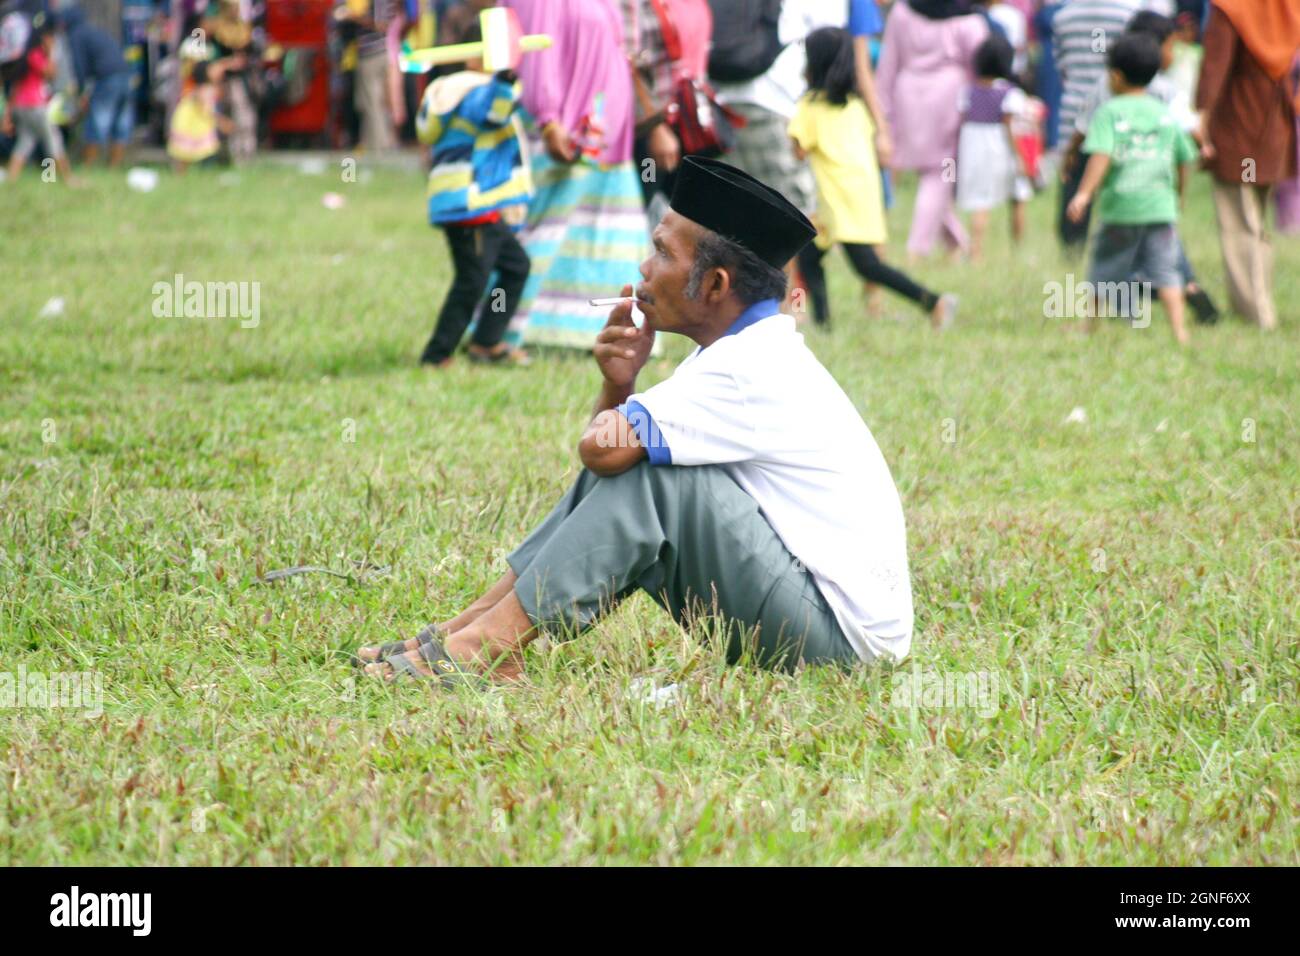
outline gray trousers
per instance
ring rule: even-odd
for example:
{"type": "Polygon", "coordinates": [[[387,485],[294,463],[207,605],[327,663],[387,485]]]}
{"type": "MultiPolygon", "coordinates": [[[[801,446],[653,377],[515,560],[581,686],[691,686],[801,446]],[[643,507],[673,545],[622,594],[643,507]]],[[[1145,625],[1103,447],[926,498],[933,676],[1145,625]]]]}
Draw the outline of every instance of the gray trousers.
{"type": "Polygon", "coordinates": [[[49,118],[48,113],[45,107],[35,108],[13,108],[12,115],[16,136],[16,140],[11,155],[21,158],[24,162],[28,159],[39,141],[46,158],[61,160],[65,154],[61,131],[49,118]]]}
{"type": "Polygon", "coordinates": [[[726,641],[727,662],[738,663],[748,651],[760,666],[788,670],[798,663],[852,665],[858,659],[812,577],[789,552],[749,496],[718,466],[653,466],[644,461],[618,476],[600,478],[585,469],[553,510],[507,559],[518,579],[513,590],[530,619],[543,631],[576,633],[590,626],[636,589],[644,589],[688,631],[712,618],[715,634],[726,641]]]}

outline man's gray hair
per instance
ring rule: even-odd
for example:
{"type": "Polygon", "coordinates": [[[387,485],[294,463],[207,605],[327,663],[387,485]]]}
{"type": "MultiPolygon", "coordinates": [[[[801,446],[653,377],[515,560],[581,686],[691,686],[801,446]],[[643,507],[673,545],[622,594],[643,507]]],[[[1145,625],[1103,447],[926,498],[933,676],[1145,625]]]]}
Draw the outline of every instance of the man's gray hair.
{"type": "Polygon", "coordinates": [[[705,274],[712,269],[721,268],[730,273],[733,291],[746,306],[768,299],[784,300],[787,287],[787,279],[784,271],[765,262],[749,250],[710,230],[701,228],[696,246],[696,256],[688,277],[685,293],[691,299],[698,299],[705,274]]]}

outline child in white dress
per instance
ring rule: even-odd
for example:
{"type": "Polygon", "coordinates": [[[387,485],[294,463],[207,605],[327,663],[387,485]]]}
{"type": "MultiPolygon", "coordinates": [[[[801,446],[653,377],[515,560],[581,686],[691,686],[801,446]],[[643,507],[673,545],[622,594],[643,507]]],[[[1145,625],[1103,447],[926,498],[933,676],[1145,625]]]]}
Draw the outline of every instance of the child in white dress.
{"type": "Polygon", "coordinates": [[[991,210],[1012,202],[1012,240],[1020,242],[1024,228],[1024,204],[1032,197],[1033,189],[1024,161],[1015,144],[1012,123],[1027,107],[1027,95],[1010,81],[1014,51],[1004,38],[991,34],[976,51],[974,58],[976,80],[962,91],[960,106],[963,119],[960,132],[957,162],[957,202],[960,209],[971,213],[971,260],[980,259],[991,210]]]}

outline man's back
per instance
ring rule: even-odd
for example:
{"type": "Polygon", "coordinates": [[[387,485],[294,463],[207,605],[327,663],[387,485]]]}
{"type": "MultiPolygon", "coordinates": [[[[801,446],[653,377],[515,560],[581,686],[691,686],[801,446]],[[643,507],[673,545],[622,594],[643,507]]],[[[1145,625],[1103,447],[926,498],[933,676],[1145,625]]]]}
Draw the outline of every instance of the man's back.
{"type": "Polygon", "coordinates": [[[83,85],[127,71],[129,67],[124,57],[120,44],[103,29],[87,21],[77,7],[66,12],[67,40],[73,59],[79,84],[83,85]]]}
{"type": "Polygon", "coordinates": [[[850,399],[806,346],[791,317],[775,313],[723,338],[687,357],[671,378],[636,397],[658,426],[673,465],[720,464],[755,501],[792,556],[812,575],[859,656],[903,658],[911,645],[912,606],[907,564],[905,524],[900,499],[882,453],[850,399]]]}

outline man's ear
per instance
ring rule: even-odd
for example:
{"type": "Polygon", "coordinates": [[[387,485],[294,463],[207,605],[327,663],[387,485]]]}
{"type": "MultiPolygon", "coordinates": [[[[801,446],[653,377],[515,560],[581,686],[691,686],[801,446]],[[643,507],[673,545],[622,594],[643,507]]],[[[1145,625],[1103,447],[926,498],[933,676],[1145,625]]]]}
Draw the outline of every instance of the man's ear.
{"type": "Polygon", "coordinates": [[[706,301],[714,305],[724,302],[730,296],[732,283],[730,273],[724,268],[718,267],[710,270],[708,284],[706,288],[706,301]]]}

